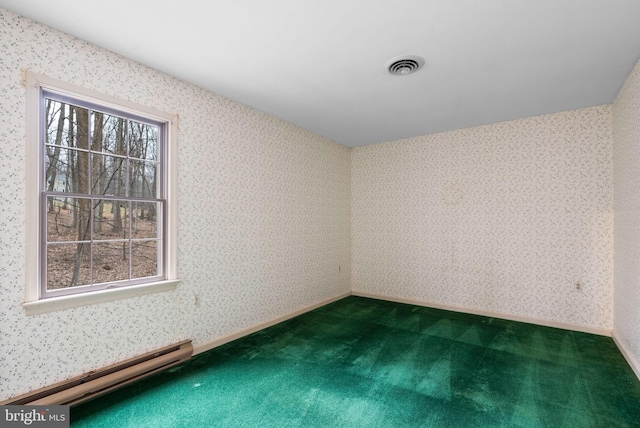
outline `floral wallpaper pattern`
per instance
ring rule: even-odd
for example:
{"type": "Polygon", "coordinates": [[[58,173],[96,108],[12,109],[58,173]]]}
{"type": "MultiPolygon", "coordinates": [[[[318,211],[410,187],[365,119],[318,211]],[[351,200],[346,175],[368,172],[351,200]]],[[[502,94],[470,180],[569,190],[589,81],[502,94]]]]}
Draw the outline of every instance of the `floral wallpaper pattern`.
{"type": "Polygon", "coordinates": [[[615,268],[614,327],[616,336],[625,346],[635,361],[636,367],[640,369],[640,263],[640,183],[640,61],[634,69],[623,86],[613,104],[613,125],[615,188],[615,268]]]}
{"type": "Polygon", "coordinates": [[[352,152],[352,290],[360,292],[605,329],[612,328],[613,280],[613,210],[611,121],[610,106],[601,106],[355,148],[352,152]]]}
{"type": "Polygon", "coordinates": [[[350,149],[307,131],[171,77],[60,32],[0,9],[0,161],[0,320],[0,400],[98,368],[186,338],[191,338],[196,346],[350,291],[350,149]],[[179,115],[178,158],[178,273],[182,281],[175,292],[167,292],[28,317],[20,305],[24,298],[24,273],[25,229],[34,226],[25,224],[24,181],[33,165],[25,165],[25,92],[20,79],[24,69],[179,115]]]}

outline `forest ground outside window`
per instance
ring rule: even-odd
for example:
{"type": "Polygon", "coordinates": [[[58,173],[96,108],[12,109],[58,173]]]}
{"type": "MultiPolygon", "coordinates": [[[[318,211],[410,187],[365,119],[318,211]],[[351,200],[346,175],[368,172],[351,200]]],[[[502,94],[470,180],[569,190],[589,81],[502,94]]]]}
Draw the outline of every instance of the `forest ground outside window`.
{"type": "MultiPolygon", "coordinates": [[[[30,208],[37,211],[27,222],[27,231],[32,230],[27,242],[31,258],[28,262],[26,308],[39,301],[69,305],[70,297],[82,294],[99,296],[99,301],[152,292],[157,288],[175,287],[175,133],[175,116],[85,90],[32,73],[27,73],[28,112],[27,171],[30,208]],[[113,293],[123,288],[132,288],[126,293],[113,293]]],[[[93,303],[93,299],[83,297],[80,304],[93,303]]]]}

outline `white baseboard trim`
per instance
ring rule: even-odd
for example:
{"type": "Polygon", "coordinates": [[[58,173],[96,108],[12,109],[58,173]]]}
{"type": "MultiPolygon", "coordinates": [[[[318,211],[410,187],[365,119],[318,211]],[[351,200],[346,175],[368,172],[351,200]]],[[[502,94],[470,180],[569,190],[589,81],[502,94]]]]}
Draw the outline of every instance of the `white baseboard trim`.
{"type": "Polygon", "coordinates": [[[615,343],[636,375],[640,381],[640,362],[636,361],[633,357],[630,351],[624,343],[617,336],[614,329],[612,333],[612,337],[615,343]]]}
{"type": "Polygon", "coordinates": [[[588,333],[610,337],[612,334],[612,330],[582,325],[566,323],[535,318],[526,317],[510,314],[493,312],[474,308],[454,306],[426,301],[421,301],[392,296],[356,291],[352,291],[351,295],[363,297],[409,304],[433,308],[497,318],[521,322],[562,329],[588,333]]]}
{"type": "Polygon", "coordinates": [[[626,347],[612,334],[612,330],[581,325],[554,321],[483,310],[474,308],[455,306],[432,302],[358,291],[353,291],[338,295],[299,309],[293,312],[273,319],[201,344],[194,346],[193,356],[208,351],[232,341],[256,332],[341,299],[351,295],[433,308],[454,311],[533,324],[612,337],[640,380],[640,365],[634,361],[626,347]]]}
{"type": "Polygon", "coordinates": [[[304,313],[311,311],[320,307],[349,296],[352,293],[348,292],[324,300],[319,302],[299,309],[293,312],[262,323],[257,324],[250,327],[221,337],[198,345],[194,346],[193,355],[196,355],[218,347],[232,341],[256,332],[295,317],[304,313]]]}

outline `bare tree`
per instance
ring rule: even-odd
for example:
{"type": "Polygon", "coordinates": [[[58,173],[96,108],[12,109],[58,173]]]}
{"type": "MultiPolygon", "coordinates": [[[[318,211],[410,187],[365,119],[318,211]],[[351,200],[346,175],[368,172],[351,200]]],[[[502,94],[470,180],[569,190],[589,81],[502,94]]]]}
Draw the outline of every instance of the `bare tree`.
{"type": "MultiPolygon", "coordinates": [[[[57,117],[57,126],[54,142],[49,141],[49,134],[47,131],[47,144],[53,144],[53,147],[49,146],[46,147],[47,155],[49,161],[45,176],[48,191],[53,191],[54,189],[60,162],[60,148],[62,141],[65,117],[65,103],[60,103],[60,109],[55,109],[55,106],[52,106],[52,100],[48,99],[46,105],[47,130],[49,129],[52,122],[57,117]]],[[[53,198],[49,198],[49,203],[48,212],[53,213],[54,209],[53,198]]]]}
{"type": "MultiPolygon", "coordinates": [[[[87,243],[81,242],[90,239],[90,210],[91,206],[90,199],[86,198],[76,198],[76,204],[77,208],[76,217],[77,239],[75,264],[70,286],[72,287],[78,285],[78,281],[81,265],[88,253],[86,251],[87,243]]],[[[75,135],[78,148],[88,149],[89,145],[89,117],[87,109],[72,106],[71,111],[75,111],[76,122],[75,125],[75,131],[70,134],[75,135]]],[[[89,151],[79,150],[76,153],[76,167],[72,169],[76,174],[77,193],[86,192],[89,187],[89,151]]]]}
{"type": "MultiPolygon", "coordinates": [[[[100,112],[93,112],[93,130],[91,143],[92,157],[92,194],[103,194],[104,190],[104,159],[101,154],[103,141],[104,114],[100,112]]],[[[94,232],[98,233],[102,232],[102,219],[104,207],[103,201],[99,198],[94,204],[94,211],[98,221],[94,221],[94,232]]]]}
{"type": "MultiPolygon", "coordinates": [[[[126,143],[127,121],[121,118],[118,118],[116,133],[116,154],[122,155],[126,155],[126,143]]],[[[113,174],[115,178],[115,183],[116,195],[122,195],[122,183],[123,171],[126,165],[125,158],[116,158],[114,168],[113,174]]],[[[113,232],[118,233],[122,231],[122,221],[121,208],[117,202],[112,205],[112,211],[114,215],[113,220],[113,232]]]]}

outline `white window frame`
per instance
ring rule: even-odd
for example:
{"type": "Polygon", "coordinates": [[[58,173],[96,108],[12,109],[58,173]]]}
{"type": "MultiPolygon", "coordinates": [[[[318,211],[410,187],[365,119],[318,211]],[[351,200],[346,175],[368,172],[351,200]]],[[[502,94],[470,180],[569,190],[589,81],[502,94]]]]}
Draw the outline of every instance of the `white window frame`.
{"type": "Polygon", "coordinates": [[[25,251],[26,278],[25,299],[22,305],[28,316],[105,302],[152,293],[174,290],[179,282],[177,275],[177,117],[178,116],[103,94],[26,70],[23,76],[26,84],[27,102],[26,129],[26,213],[25,226],[26,240],[25,251]],[[139,116],[166,123],[166,145],[165,149],[166,167],[163,184],[166,189],[166,217],[164,221],[165,259],[163,280],[119,287],[88,291],[48,298],[43,298],[41,290],[42,266],[43,268],[41,247],[44,241],[41,237],[40,185],[43,180],[42,154],[44,147],[40,116],[43,90],[57,93],[61,95],[139,116]]]}

